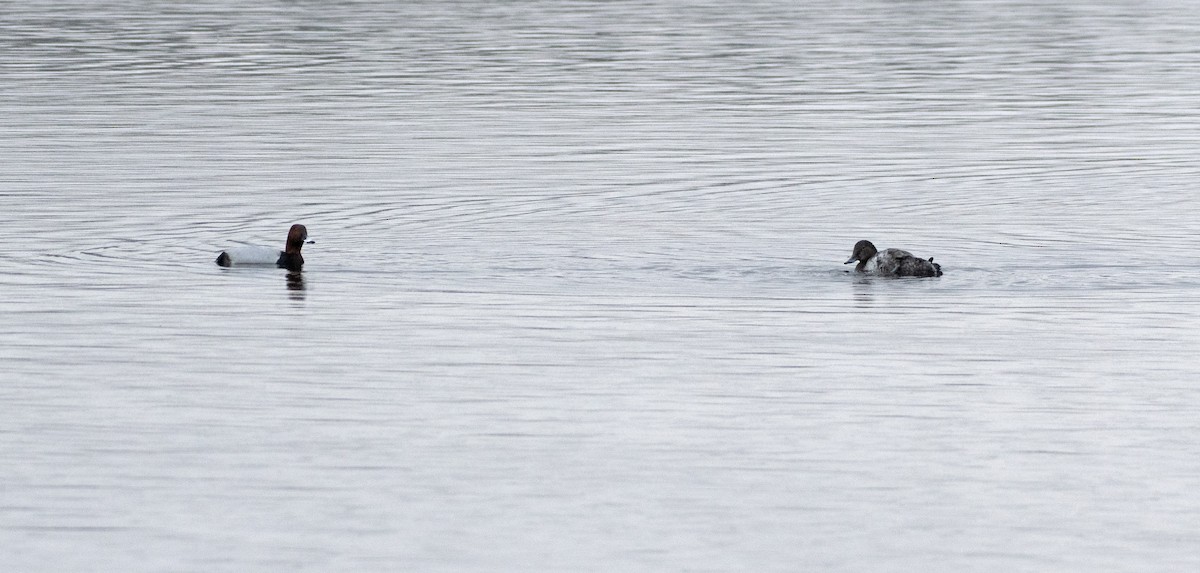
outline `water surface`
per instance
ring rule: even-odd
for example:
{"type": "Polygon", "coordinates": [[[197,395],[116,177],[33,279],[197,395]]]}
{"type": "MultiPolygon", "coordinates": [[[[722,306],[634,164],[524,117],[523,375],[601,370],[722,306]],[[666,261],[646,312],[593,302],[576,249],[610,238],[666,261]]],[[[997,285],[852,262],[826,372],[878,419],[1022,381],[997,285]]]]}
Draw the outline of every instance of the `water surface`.
{"type": "Polygon", "coordinates": [[[0,567],[11,571],[480,570],[1186,570],[1200,565],[1200,388],[1200,306],[1198,168],[1200,57],[1195,9],[1171,2],[676,2],[37,2],[8,6],[0,20],[0,481],[0,567]],[[856,278],[841,263],[862,238],[936,258],[947,274],[931,281],[856,278]],[[305,272],[216,267],[216,253],[239,242],[281,245],[291,222],[309,227],[305,272]]]}

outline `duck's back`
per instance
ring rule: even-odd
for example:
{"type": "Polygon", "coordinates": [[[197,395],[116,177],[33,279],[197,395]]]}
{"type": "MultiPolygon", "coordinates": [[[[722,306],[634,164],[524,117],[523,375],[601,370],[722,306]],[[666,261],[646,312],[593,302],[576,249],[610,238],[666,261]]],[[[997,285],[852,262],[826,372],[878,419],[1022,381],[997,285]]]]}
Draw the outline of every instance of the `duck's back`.
{"type": "Polygon", "coordinates": [[[877,269],[880,274],[900,276],[927,277],[936,277],[941,275],[940,265],[933,263],[931,259],[927,260],[916,257],[910,253],[900,249],[890,248],[882,251],[877,255],[877,269]]]}
{"type": "Polygon", "coordinates": [[[874,258],[874,271],[882,275],[898,275],[901,264],[905,259],[914,258],[912,254],[904,250],[893,248],[888,248],[877,253],[874,258]]]}
{"type": "Polygon", "coordinates": [[[216,261],[219,266],[246,265],[276,265],[280,259],[281,253],[279,249],[268,247],[247,245],[228,249],[220,254],[216,261]]]}

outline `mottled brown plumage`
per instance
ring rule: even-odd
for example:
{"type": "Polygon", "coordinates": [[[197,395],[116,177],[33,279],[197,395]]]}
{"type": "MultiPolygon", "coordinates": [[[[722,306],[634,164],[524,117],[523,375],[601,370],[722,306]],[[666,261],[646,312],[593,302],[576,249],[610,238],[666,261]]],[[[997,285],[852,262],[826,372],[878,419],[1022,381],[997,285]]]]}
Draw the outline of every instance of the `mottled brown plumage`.
{"type": "Polygon", "coordinates": [[[886,249],[879,252],[870,241],[862,240],[856,243],[851,256],[845,263],[859,262],[854,269],[858,272],[870,273],[886,276],[936,277],[942,275],[941,266],[933,262],[933,258],[921,259],[904,250],[898,249],[886,249]]]}

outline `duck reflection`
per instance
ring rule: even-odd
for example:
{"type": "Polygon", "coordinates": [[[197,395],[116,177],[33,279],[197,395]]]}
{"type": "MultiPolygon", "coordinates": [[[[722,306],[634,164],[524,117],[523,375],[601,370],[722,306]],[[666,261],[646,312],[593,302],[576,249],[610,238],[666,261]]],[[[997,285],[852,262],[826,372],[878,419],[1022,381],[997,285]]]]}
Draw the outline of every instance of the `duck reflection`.
{"type": "Polygon", "coordinates": [[[874,292],[873,283],[875,278],[869,275],[865,275],[860,273],[853,273],[852,283],[853,299],[856,306],[863,307],[869,307],[874,306],[874,292]]]}
{"type": "Polygon", "coordinates": [[[289,271],[286,275],[286,286],[289,292],[289,297],[293,300],[304,300],[306,296],[306,286],[303,271],[289,271]]]}

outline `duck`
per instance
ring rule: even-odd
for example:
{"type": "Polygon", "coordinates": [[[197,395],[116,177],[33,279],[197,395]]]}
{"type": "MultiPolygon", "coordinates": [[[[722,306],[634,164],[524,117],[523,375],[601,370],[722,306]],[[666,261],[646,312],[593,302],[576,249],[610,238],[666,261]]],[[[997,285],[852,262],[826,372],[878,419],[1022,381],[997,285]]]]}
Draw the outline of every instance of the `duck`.
{"type": "Polygon", "coordinates": [[[301,249],[306,242],[310,244],[316,242],[307,240],[307,228],[301,224],[293,224],[290,228],[288,233],[285,247],[283,251],[268,247],[256,246],[244,246],[232,248],[221,252],[216,260],[216,264],[223,267],[250,265],[273,265],[293,271],[300,271],[305,261],[301,254],[301,249]]]}
{"type": "Polygon", "coordinates": [[[933,262],[933,258],[921,259],[904,250],[891,248],[880,251],[868,240],[860,240],[855,245],[850,258],[844,264],[848,264],[858,261],[855,271],[887,276],[936,277],[942,276],[941,266],[933,262]]]}

